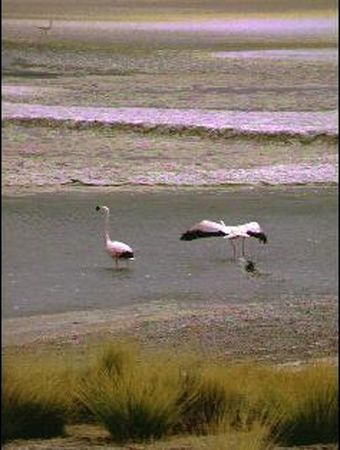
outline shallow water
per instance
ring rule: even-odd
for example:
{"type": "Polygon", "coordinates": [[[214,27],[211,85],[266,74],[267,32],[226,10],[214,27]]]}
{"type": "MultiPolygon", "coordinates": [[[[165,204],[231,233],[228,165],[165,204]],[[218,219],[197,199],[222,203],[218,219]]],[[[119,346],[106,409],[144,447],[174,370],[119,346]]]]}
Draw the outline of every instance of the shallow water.
{"type": "Polygon", "coordinates": [[[3,289],[3,317],[15,317],[46,313],[112,308],[154,302],[177,302],[187,305],[207,302],[252,302],[257,300],[315,298],[337,294],[337,189],[330,188],[320,190],[314,189],[246,191],[242,192],[220,191],[176,193],[94,193],[42,194],[24,197],[3,197],[3,289]],[[230,243],[222,239],[204,239],[191,242],[179,241],[180,234],[193,224],[205,218],[215,220],[223,219],[227,224],[236,224],[258,219],[268,236],[269,242],[265,247],[249,238],[245,246],[255,263],[258,272],[255,277],[245,272],[239,262],[233,262],[230,243]],[[124,241],[135,249],[136,257],[128,269],[115,270],[113,262],[103,251],[103,217],[95,211],[96,204],[106,204],[112,208],[111,238],[124,241]]]}

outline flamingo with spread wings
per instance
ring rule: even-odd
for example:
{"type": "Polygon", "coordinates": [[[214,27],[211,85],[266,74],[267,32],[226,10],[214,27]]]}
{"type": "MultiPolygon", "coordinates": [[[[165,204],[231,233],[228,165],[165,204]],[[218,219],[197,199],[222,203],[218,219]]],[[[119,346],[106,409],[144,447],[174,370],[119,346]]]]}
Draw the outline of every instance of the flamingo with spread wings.
{"type": "Polygon", "coordinates": [[[245,224],[234,226],[227,226],[221,219],[220,223],[208,220],[203,220],[190,228],[181,235],[180,239],[186,241],[190,241],[195,239],[213,237],[222,237],[229,240],[231,242],[233,250],[233,256],[236,260],[236,248],[233,240],[242,239],[242,255],[244,258],[245,252],[245,239],[251,237],[258,239],[263,244],[267,243],[267,237],[257,222],[250,222],[245,224]]]}

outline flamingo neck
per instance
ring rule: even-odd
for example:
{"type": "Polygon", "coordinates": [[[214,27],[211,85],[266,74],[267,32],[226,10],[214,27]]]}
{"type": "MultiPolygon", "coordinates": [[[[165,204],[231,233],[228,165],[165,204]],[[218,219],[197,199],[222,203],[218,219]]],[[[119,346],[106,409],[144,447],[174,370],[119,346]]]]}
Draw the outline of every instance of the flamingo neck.
{"type": "Polygon", "coordinates": [[[105,213],[105,217],[104,234],[104,238],[106,243],[108,243],[110,241],[109,230],[109,211],[106,211],[105,213]]]}

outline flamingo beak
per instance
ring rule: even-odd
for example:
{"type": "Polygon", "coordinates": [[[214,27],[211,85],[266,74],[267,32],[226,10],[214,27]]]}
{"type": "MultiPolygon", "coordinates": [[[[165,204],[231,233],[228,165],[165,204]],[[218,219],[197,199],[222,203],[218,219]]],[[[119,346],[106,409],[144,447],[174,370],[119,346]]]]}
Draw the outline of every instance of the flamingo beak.
{"type": "Polygon", "coordinates": [[[100,206],[96,206],[96,211],[99,211],[101,209],[100,206]]]}

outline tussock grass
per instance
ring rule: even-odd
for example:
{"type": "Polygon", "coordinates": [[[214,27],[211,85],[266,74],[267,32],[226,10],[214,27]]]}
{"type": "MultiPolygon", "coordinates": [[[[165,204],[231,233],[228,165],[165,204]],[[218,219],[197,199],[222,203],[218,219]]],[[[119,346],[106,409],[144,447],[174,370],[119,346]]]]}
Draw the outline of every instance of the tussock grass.
{"type": "Polygon", "coordinates": [[[315,367],[304,370],[300,373],[290,373],[287,377],[287,383],[285,387],[286,394],[282,400],[282,419],[277,428],[278,440],[288,445],[308,445],[338,441],[338,396],[337,379],[335,371],[331,371],[325,366],[315,367]]]}
{"type": "Polygon", "coordinates": [[[20,362],[20,358],[5,364],[3,376],[3,440],[34,437],[48,437],[64,433],[64,424],[87,423],[96,423],[103,426],[115,442],[147,442],[157,448],[157,443],[182,436],[197,443],[196,449],[267,449],[276,443],[287,445],[296,445],[338,442],[338,430],[337,378],[335,367],[323,365],[311,367],[277,369],[276,367],[262,366],[252,362],[241,364],[223,364],[183,355],[144,354],[133,343],[126,344],[105,345],[92,351],[85,351],[81,358],[76,358],[72,355],[64,356],[64,360],[43,357],[39,360],[20,362]]]}
{"type": "Polygon", "coordinates": [[[240,422],[241,411],[245,408],[246,400],[242,391],[228,380],[225,371],[217,368],[199,370],[191,368],[184,375],[181,380],[181,396],[179,400],[183,407],[183,411],[181,425],[184,431],[198,433],[207,434],[214,430],[227,421],[229,424],[234,425],[240,422]]]}
{"type": "Polygon", "coordinates": [[[171,365],[160,367],[158,363],[146,364],[142,361],[137,362],[136,357],[130,349],[124,352],[122,347],[107,347],[96,363],[93,371],[83,378],[78,390],[78,399],[92,412],[99,422],[103,424],[116,442],[135,441],[141,441],[153,439],[158,439],[167,434],[178,420],[180,413],[180,409],[177,402],[178,396],[178,384],[171,365]]]}
{"type": "Polygon", "coordinates": [[[94,355],[94,367],[89,369],[109,376],[116,377],[114,376],[121,377],[133,370],[138,360],[138,356],[139,350],[137,345],[133,342],[129,342],[129,344],[118,344],[112,345],[105,343],[94,355]]]}
{"type": "Polygon", "coordinates": [[[2,417],[2,427],[1,440],[4,442],[16,438],[46,438],[63,434],[66,421],[66,417],[65,412],[68,407],[67,401],[63,394],[64,390],[61,382],[60,371],[58,372],[54,366],[42,366],[38,364],[33,367],[22,364],[18,366],[10,365],[5,365],[2,375],[2,397],[1,401],[2,417]]]}

